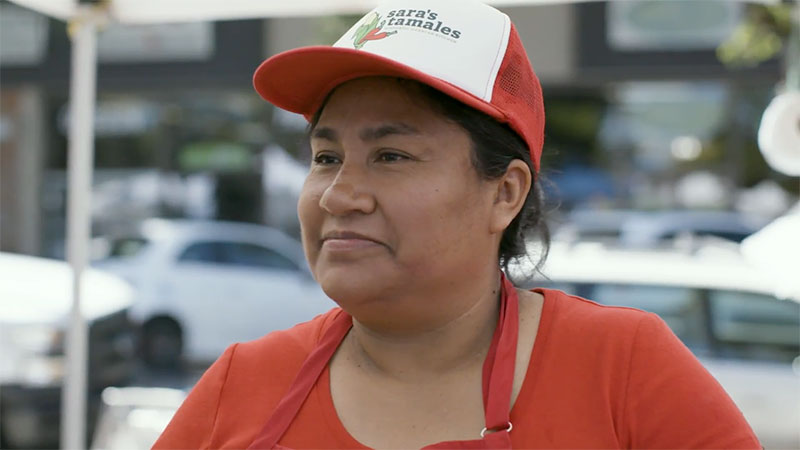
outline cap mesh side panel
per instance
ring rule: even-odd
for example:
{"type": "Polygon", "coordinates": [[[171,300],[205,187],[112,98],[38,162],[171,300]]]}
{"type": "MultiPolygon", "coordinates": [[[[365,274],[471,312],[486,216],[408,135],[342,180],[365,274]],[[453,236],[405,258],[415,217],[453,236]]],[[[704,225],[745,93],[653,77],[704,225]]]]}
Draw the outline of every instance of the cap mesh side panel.
{"type": "Polygon", "coordinates": [[[505,112],[513,129],[522,135],[529,145],[534,163],[537,168],[543,142],[544,128],[544,109],[540,84],[531,66],[527,55],[515,29],[512,23],[511,31],[505,57],[498,72],[493,92],[492,103],[500,109],[505,112]]]}

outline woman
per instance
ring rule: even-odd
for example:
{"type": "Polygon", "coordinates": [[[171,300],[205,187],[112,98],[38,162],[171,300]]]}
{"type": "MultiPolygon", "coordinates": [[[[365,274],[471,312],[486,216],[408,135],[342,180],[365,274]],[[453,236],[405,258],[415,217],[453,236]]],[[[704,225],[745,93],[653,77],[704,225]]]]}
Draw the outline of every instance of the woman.
{"type": "Polygon", "coordinates": [[[304,324],[229,348],[201,379],[154,448],[420,448],[585,448],[592,447],[751,448],[760,447],[749,426],[718,384],[656,316],[632,309],[601,306],[554,290],[518,291],[499,270],[524,252],[523,234],[537,230],[546,244],[537,177],[543,138],[544,115],[539,84],[514,28],[506,15],[485,5],[462,0],[401,0],[378,6],[332,47],[314,47],[285,52],[264,62],[254,76],[258,93],[277,105],[309,117],[312,164],[298,207],[305,252],[313,274],[328,295],[341,306],[304,324]],[[382,39],[361,40],[372,22],[381,24],[382,39]]]}

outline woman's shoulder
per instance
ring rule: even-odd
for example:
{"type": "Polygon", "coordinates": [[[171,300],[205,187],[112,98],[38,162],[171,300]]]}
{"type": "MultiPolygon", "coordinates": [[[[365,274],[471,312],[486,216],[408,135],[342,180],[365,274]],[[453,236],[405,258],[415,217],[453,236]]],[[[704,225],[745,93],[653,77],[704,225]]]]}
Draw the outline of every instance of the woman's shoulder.
{"type": "Polygon", "coordinates": [[[569,348],[571,352],[581,353],[582,357],[591,358],[615,354],[623,358],[632,350],[634,342],[645,340],[678,340],[660,317],[652,313],[628,307],[605,305],[581,297],[550,289],[535,289],[545,298],[540,326],[540,333],[545,341],[561,349],[569,348]]]}
{"type": "MultiPolygon", "coordinates": [[[[564,432],[556,437],[563,447],[579,448],[597,444],[601,436],[606,436],[610,446],[626,448],[758,448],[758,442],[741,414],[720,385],[669,328],[665,321],[655,314],[632,308],[605,305],[556,290],[536,289],[544,298],[542,317],[531,363],[526,380],[529,387],[520,394],[519,407],[515,407],[517,418],[541,426],[547,422],[551,429],[561,428],[564,432]]],[[[555,439],[550,446],[557,447],[555,439]]]]}
{"type": "Polygon", "coordinates": [[[284,363],[294,364],[298,361],[302,362],[315,346],[331,322],[342,310],[336,307],[305,322],[300,323],[290,328],[271,332],[260,338],[250,341],[236,344],[234,359],[239,364],[243,363],[249,366],[260,366],[260,362],[272,366],[284,363]]]}
{"type": "Polygon", "coordinates": [[[290,385],[301,365],[332,320],[342,310],[335,308],[330,311],[286,330],[274,331],[256,340],[231,345],[225,352],[205,373],[194,387],[157,443],[153,448],[244,448],[261,428],[290,385]]]}
{"type": "Polygon", "coordinates": [[[621,329],[636,328],[641,320],[645,320],[653,314],[634,308],[601,304],[592,300],[569,294],[559,290],[538,288],[533,290],[542,294],[545,298],[546,309],[553,320],[570,323],[591,329],[606,329],[610,327],[621,329]]]}

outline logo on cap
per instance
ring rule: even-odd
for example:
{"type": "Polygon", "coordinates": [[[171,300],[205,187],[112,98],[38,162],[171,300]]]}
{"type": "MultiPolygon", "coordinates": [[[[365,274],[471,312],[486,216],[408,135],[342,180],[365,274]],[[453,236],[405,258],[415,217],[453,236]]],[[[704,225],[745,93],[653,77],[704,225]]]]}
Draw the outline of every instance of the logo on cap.
{"type": "Polygon", "coordinates": [[[355,49],[360,49],[369,41],[380,40],[397,33],[397,31],[386,32],[382,31],[385,22],[377,12],[373,12],[365,17],[363,23],[358,27],[353,36],[355,49]]]}

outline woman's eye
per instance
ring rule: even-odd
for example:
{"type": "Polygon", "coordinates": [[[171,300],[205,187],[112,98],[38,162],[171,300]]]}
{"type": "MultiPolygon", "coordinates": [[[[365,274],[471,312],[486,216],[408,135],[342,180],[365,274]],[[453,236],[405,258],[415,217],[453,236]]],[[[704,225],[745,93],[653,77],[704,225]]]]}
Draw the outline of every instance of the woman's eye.
{"type": "Polygon", "coordinates": [[[404,155],[398,153],[392,152],[383,152],[378,155],[378,160],[381,162],[396,162],[408,159],[408,157],[404,155]]]}
{"type": "Polygon", "coordinates": [[[320,153],[313,158],[313,162],[318,165],[328,165],[335,164],[339,162],[339,158],[333,155],[324,153],[320,153]]]}

